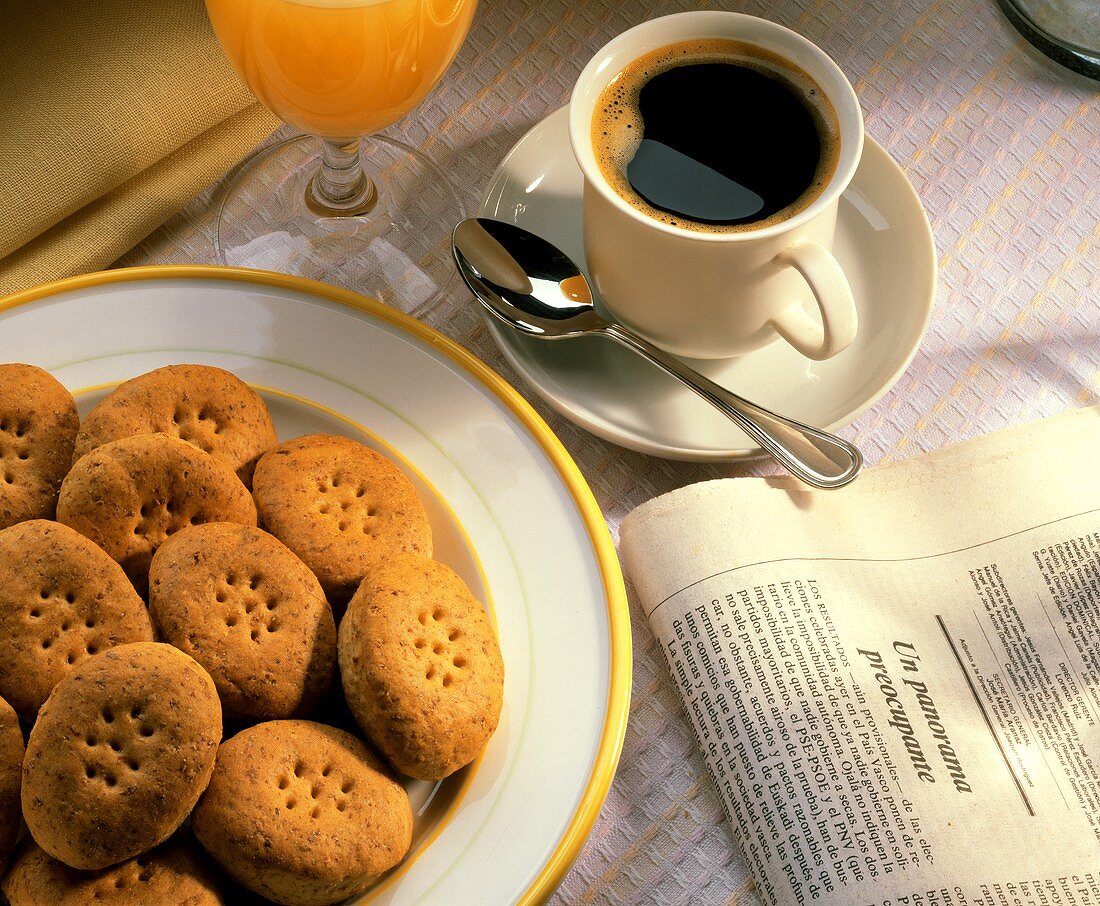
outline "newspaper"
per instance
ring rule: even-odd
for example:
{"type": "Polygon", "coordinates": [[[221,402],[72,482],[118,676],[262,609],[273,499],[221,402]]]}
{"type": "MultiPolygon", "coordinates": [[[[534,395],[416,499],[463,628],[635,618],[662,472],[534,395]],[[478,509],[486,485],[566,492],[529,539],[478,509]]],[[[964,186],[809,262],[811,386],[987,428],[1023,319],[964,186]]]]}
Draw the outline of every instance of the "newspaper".
{"type": "Polygon", "coordinates": [[[783,479],[731,479],[701,483],[652,500],[631,513],[621,526],[622,559],[665,656],[764,902],[779,904],[1100,904],[1100,406],[979,439],[915,459],[873,469],[843,491],[817,492],[783,479]]]}

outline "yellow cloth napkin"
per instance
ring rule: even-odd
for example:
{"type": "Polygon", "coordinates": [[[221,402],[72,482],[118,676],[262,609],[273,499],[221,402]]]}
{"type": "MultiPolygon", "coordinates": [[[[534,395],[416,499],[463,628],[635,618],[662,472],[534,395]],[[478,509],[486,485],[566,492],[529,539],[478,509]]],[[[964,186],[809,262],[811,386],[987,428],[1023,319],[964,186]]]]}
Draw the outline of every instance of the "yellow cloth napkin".
{"type": "Polygon", "coordinates": [[[278,119],[258,105],[237,77],[218,46],[201,0],[47,0],[0,4],[0,80],[0,296],[48,280],[106,267],[228,170],[279,124],[278,119]]]}

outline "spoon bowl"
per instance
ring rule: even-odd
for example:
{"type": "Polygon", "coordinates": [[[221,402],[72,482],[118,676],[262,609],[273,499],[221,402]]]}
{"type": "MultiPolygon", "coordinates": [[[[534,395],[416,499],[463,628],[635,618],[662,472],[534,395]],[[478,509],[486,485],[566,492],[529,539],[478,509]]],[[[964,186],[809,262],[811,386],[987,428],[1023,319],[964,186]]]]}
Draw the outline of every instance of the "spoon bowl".
{"type": "Polygon", "coordinates": [[[458,270],[475,297],[498,319],[521,332],[544,339],[562,339],[586,335],[604,335],[632,349],[673,376],[724,413],[794,475],[812,486],[824,489],[839,488],[857,478],[863,462],[860,452],[850,443],[831,434],[774,413],[731,392],[619,324],[605,318],[596,311],[590,286],[576,264],[548,241],[514,225],[485,218],[470,218],[458,224],[452,234],[452,249],[458,270]]]}
{"type": "Polygon", "coordinates": [[[574,262],[549,242],[519,227],[483,218],[470,218],[456,225],[452,238],[452,247],[459,272],[473,293],[491,313],[514,328],[547,339],[561,339],[589,333],[606,323],[596,312],[589,284],[574,262]]]}

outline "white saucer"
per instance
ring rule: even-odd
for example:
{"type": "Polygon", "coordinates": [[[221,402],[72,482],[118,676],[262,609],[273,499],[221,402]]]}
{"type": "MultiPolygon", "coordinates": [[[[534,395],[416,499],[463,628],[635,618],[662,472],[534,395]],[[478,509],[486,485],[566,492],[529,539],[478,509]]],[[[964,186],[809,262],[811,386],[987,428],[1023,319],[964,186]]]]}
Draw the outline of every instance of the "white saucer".
{"type": "MultiPolygon", "coordinates": [[[[844,426],[879,400],[899,378],[916,352],[931,315],[936,285],[936,258],[930,226],[916,194],[902,170],[879,144],[867,137],[859,169],[841,200],[834,251],[852,286],[860,321],[857,338],[847,350],[824,362],[810,362],[781,341],[737,359],[693,363],[717,381],[753,401],[788,416],[832,430],[844,426]]],[[[643,453],[677,460],[718,461],[762,455],[745,434],[681,384],[614,342],[595,336],[553,343],[526,337],[486,317],[488,326],[508,361],[543,400],[571,421],[606,440],[643,453]]],[[[533,127],[505,157],[489,184],[478,215],[515,223],[548,239],[583,266],[581,198],[582,180],[568,141],[566,108],[562,108],[533,127]]]]}

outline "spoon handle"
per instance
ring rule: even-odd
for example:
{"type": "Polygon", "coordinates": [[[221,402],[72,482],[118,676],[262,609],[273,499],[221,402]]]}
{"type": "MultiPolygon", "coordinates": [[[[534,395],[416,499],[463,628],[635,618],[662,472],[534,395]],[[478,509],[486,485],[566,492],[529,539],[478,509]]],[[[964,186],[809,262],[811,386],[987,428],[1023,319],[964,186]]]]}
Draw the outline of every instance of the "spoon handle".
{"type": "Polygon", "coordinates": [[[814,487],[825,489],[839,488],[854,480],[862,468],[863,456],[854,445],[836,436],[774,413],[743,398],[716,383],[619,324],[608,323],[600,331],[637,352],[679,380],[726,415],[795,476],[814,487]]]}

